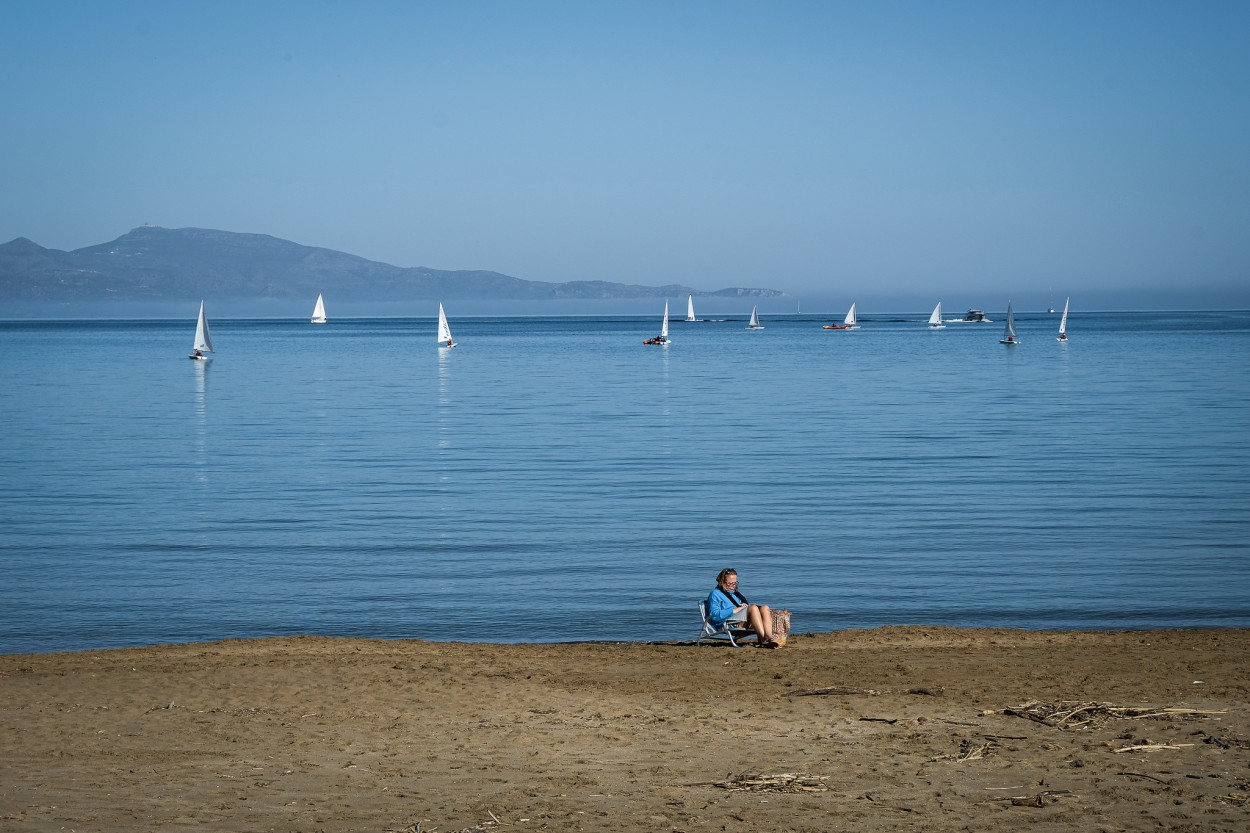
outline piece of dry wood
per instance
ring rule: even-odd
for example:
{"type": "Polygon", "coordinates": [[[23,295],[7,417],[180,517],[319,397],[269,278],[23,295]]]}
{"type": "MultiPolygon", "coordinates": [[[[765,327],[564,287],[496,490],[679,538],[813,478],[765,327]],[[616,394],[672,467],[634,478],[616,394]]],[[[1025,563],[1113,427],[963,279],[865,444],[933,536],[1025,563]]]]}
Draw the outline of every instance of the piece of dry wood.
{"type": "Polygon", "coordinates": [[[1019,796],[1010,798],[1010,803],[1014,806],[1037,807],[1044,807],[1048,804],[1058,802],[1059,796],[1071,793],[1067,790],[1046,790],[1031,796],[1019,796]]]}
{"type": "Polygon", "coordinates": [[[1165,785],[1169,785],[1168,781],[1146,774],[1134,772],[1122,772],[1118,775],[1129,777],[1136,777],[1154,781],[1165,785]]]}
{"type": "Polygon", "coordinates": [[[1147,752],[1168,749],[1177,749],[1194,746],[1194,744],[1185,743],[1187,744],[1141,744],[1131,745],[1116,749],[1110,750],[1114,753],[1121,753],[1137,751],[1147,752]]]}
{"type": "Polygon", "coordinates": [[[771,775],[760,775],[746,774],[736,775],[725,781],[712,782],[707,786],[714,786],[731,791],[780,792],[790,793],[797,792],[819,792],[828,790],[824,782],[828,776],[817,776],[800,773],[780,773],[771,775]]]}
{"type": "Polygon", "coordinates": [[[983,711],[981,715],[1003,714],[1020,717],[1049,726],[1066,730],[1079,729],[1099,721],[1111,719],[1134,719],[1176,717],[1205,717],[1225,714],[1228,712],[1179,708],[1127,707],[1097,702],[1066,702],[1048,703],[1030,701],[1019,706],[983,711]]]}
{"type": "Polygon", "coordinates": [[[789,692],[785,696],[843,695],[864,695],[869,696],[905,694],[914,695],[941,696],[943,688],[920,687],[904,689],[878,689],[835,686],[826,688],[804,690],[789,692]]]}
{"type": "Polygon", "coordinates": [[[938,756],[930,759],[930,762],[947,761],[963,762],[982,759],[993,751],[997,745],[994,741],[979,745],[964,740],[958,753],[952,753],[938,756]]]}

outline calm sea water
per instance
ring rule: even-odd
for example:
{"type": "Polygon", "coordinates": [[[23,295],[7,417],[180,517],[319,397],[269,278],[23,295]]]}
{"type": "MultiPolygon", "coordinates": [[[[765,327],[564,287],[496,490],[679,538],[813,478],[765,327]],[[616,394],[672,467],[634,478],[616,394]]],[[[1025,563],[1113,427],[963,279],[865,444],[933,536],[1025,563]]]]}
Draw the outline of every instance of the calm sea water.
{"type": "Polygon", "coordinates": [[[650,318],[455,319],[456,350],[438,351],[432,320],[212,321],[216,353],[212,363],[187,362],[194,322],[0,322],[0,653],[47,651],[301,633],[450,640],[522,641],[689,639],[697,632],[697,607],[721,567],[736,567],[747,597],[790,608],[800,632],[894,624],[1076,628],[1250,626],[1250,312],[1073,314],[1068,346],[1056,342],[1057,315],[1018,315],[1021,346],[1000,346],[1001,324],[958,324],[928,332],[924,314],[869,316],[858,332],[823,331],[818,316],[766,317],[764,331],[748,332],[743,320],[672,324],[672,346],[643,347],[659,322],[650,318]]]}

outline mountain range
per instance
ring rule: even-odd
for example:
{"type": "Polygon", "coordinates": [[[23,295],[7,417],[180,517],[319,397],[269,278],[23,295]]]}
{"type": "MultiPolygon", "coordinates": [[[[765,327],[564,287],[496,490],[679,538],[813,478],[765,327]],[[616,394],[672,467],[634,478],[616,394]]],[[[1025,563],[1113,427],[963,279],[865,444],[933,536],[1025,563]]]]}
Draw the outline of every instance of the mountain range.
{"type": "Polygon", "coordinates": [[[730,288],[706,292],[682,285],[649,286],[598,281],[546,282],[525,280],[490,271],[450,271],[419,267],[399,267],[324,248],[310,247],[266,235],[193,228],[170,229],[144,225],[110,242],[70,251],[47,249],[23,237],[0,245],[0,301],[39,302],[152,301],[191,301],[207,297],[254,300],[309,299],[322,292],[345,301],[387,301],[417,299],[491,299],[524,301],[677,297],[683,295],[758,298],[780,297],[785,293],[765,288],[730,288]]]}

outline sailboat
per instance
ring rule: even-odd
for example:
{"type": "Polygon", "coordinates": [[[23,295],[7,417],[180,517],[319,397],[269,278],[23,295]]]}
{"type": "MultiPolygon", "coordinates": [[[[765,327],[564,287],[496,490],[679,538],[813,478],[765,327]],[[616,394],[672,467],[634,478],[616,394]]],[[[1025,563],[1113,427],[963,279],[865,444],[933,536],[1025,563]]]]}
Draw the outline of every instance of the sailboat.
{"type": "Polygon", "coordinates": [[[644,344],[651,345],[666,345],[670,343],[669,334],[669,310],[668,303],[666,300],[665,305],[661,332],[659,336],[644,340],[644,344]]]}
{"type": "Polygon", "coordinates": [[[322,294],[319,293],[310,322],[316,324],[323,324],[327,322],[324,303],[322,294]]]}
{"type": "Polygon", "coordinates": [[[946,328],[942,320],[941,302],[938,302],[931,314],[928,320],[928,325],[930,329],[939,329],[946,328]]]}
{"type": "Polygon", "coordinates": [[[1069,304],[1070,298],[1066,298],[1059,329],[1057,340],[1063,343],[1068,343],[1068,337],[1066,331],[1066,326],[1069,308],[1069,304]]]}
{"type": "Polygon", "coordinates": [[[687,315],[685,319],[686,322],[695,322],[699,321],[695,315],[692,294],[688,298],[688,308],[687,315]]]}
{"type": "Polygon", "coordinates": [[[457,345],[453,340],[445,312],[443,306],[440,301],[439,310],[438,333],[438,344],[440,348],[452,348],[457,345]]]}
{"type": "Polygon", "coordinates": [[[856,304],[853,302],[841,325],[834,324],[828,325],[824,325],[823,329],[836,330],[847,330],[860,329],[857,323],[856,308],[856,304]]]}
{"type": "Polygon", "coordinates": [[[759,323],[758,312],[758,306],[754,306],[751,315],[747,329],[752,330],[761,330],[765,328],[759,323]]]}
{"type": "Polygon", "coordinates": [[[1003,338],[1000,339],[1000,343],[1011,345],[1019,344],[1020,342],[1016,335],[1016,330],[1014,324],[1014,317],[1011,303],[1008,302],[1006,322],[1003,338]]]}
{"type": "Polygon", "coordinates": [[[204,301],[202,299],[197,322],[193,351],[187,358],[194,360],[203,361],[209,360],[205,353],[212,353],[213,349],[209,327],[206,318],[204,301]]]}

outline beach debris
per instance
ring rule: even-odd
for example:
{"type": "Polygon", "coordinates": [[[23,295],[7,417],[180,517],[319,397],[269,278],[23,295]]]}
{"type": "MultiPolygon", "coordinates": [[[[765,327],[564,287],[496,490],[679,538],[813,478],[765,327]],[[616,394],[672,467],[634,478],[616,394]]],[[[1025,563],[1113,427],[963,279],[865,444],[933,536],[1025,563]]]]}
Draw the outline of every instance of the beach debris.
{"type": "Polygon", "coordinates": [[[1186,708],[1123,707],[1105,703],[1091,702],[1064,701],[1053,703],[1031,701],[1019,706],[983,711],[981,715],[1004,714],[1020,717],[1063,730],[1081,729],[1113,719],[1134,719],[1204,717],[1227,714],[1227,711],[1210,711],[1186,708]]]}
{"type": "MultiPolygon", "coordinates": [[[[487,810],[492,820],[483,822],[451,833],[488,833],[492,828],[502,824],[499,818],[492,812],[487,810]]],[[[418,821],[403,828],[387,830],[387,833],[423,833],[422,828],[423,821],[418,821]]],[[[434,833],[438,828],[430,828],[429,833],[434,833]]]]}
{"type": "Polygon", "coordinates": [[[1046,790],[1031,796],[1021,796],[1013,797],[1009,799],[1011,805],[1015,806],[1040,808],[1058,802],[1060,796],[1070,794],[1070,790],[1046,790]]]}
{"type": "Polygon", "coordinates": [[[1204,733],[1203,744],[1213,745],[1221,749],[1228,749],[1236,747],[1242,749],[1250,749],[1250,741],[1245,739],[1226,736],[1215,736],[1204,733]]]}
{"type": "Polygon", "coordinates": [[[1120,776],[1127,777],[1134,777],[1154,781],[1158,783],[1170,786],[1170,782],[1148,774],[1127,771],[1118,773],[1120,776]]]}
{"type": "Polygon", "coordinates": [[[960,752],[946,754],[931,758],[929,762],[946,761],[965,762],[984,758],[997,748],[998,744],[993,741],[981,744],[966,739],[960,742],[960,752]]]}
{"type": "Polygon", "coordinates": [[[845,695],[864,695],[869,696],[906,694],[913,695],[940,696],[943,692],[942,688],[919,687],[904,689],[878,689],[837,686],[825,688],[803,690],[791,692],[787,692],[785,696],[845,695]]]}
{"type": "Polygon", "coordinates": [[[1168,749],[1177,749],[1195,746],[1191,743],[1179,744],[1165,744],[1142,742],[1111,750],[1114,753],[1139,752],[1149,752],[1168,749]]]}
{"type": "Polygon", "coordinates": [[[781,793],[822,792],[828,789],[824,782],[829,776],[818,776],[800,773],[780,773],[771,775],[755,774],[743,774],[733,775],[727,781],[712,782],[711,785],[731,791],[772,792],[781,793]]]}

